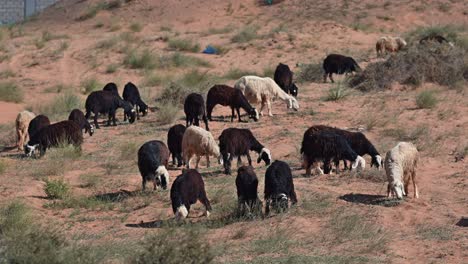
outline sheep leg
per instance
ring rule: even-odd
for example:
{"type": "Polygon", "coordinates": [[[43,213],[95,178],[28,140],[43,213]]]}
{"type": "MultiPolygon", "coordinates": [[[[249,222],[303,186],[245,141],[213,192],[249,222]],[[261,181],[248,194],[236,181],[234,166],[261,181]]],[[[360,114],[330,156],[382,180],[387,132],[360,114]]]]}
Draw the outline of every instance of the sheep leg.
{"type": "Polygon", "coordinates": [[[331,74],[330,72],[329,77],[332,83],[334,83],[334,80],[332,76],[332,72],[331,74]]]}
{"type": "Polygon", "coordinates": [[[233,122],[234,117],[235,113],[234,112],[234,108],[231,108],[232,112],[231,118],[231,122],[233,122]]]}
{"type": "Polygon", "coordinates": [[[262,98],[260,110],[260,115],[263,116],[263,110],[265,106],[265,103],[263,99],[262,98]]]}
{"type": "Polygon", "coordinates": [[[238,108],[235,110],[237,111],[238,119],[239,122],[243,122],[242,121],[240,113],[240,109],[238,108]]]}
{"type": "Polygon", "coordinates": [[[340,160],[339,159],[335,159],[334,163],[336,168],[335,170],[336,174],[339,174],[340,173],[339,164],[340,160]]]}
{"type": "Polygon", "coordinates": [[[199,123],[199,117],[197,117],[199,116],[195,117],[194,122],[193,122],[195,126],[200,126],[199,123]]]}
{"type": "Polygon", "coordinates": [[[210,166],[210,160],[209,155],[206,155],[207,163],[207,168],[211,167],[210,166]]]}
{"type": "Polygon", "coordinates": [[[171,153],[172,157],[172,162],[173,166],[176,166],[176,158],[174,153],[171,153]]]}
{"type": "Polygon", "coordinates": [[[205,124],[206,130],[209,131],[208,120],[206,116],[206,115],[205,113],[202,117],[203,120],[205,124]]]}
{"type": "Polygon", "coordinates": [[[146,181],[145,177],[143,177],[142,186],[142,190],[145,191],[146,187],[146,181]]]}
{"type": "Polygon", "coordinates": [[[414,190],[414,198],[419,198],[418,188],[417,187],[416,177],[416,173],[415,169],[412,173],[412,179],[414,190]]]}
{"type": "Polygon", "coordinates": [[[388,183],[387,190],[387,198],[391,198],[392,196],[391,183],[388,183]]]}
{"type": "Polygon", "coordinates": [[[212,209],[210,202],[207,197],[205,190],[204,189],[200,191],[199,198],[200,202],[205,206],[205,210],[206,210],[204,215],[208,217],[209,217],[210,213],[210,212],[212,209]]]}
{"type": "Polygon", "coordinates": [[[251,157],[249,153],[247,153],[247,156],[246,154],[248,161],[249,165],[252,166],[252,161],[251,157]]]}
{"type": "Polygon", "coordinates": [[[408,195],[408,191],[409,183],[410,179],[409,178],[405,181],[404,182],[404,196],[407,196],[408,195]]]}
{"type": "Polygon", "coordinates": [[[187,153],[184,152],[183,155],[184,162],[186,163],[186,168],[188,169],[190,168],[190,164],[191,154],[187,153]]]}
{"type": "Polygon", "coordinates": [[[231,173],[231,168],[232,156],[227,154],[228,153],[224,153],[223,156],[223,165],[225,170],[225,174],[226,174],[230,175],[231,173]]]}
{"type": "Polygon", "coordinates": [[[322,82],[326,83],[327,81],[327,74],[325,71],[323,78],[324,81],[322,82]]]}
{"type": "Polygon", "coordinates": [[[157,189],[157,187],[156,176],[153,180],[153,190],[156,191],[157,189]]]}
{"type": "Polygon", "coordinates": [[[189,127],[189,118],[190,117],[186,116],[186,127],[189,127]]]}
{"type": "Polygon", "coordinates": [[[267,100],[267,105],[269,116],[272,117],[273,116],[271,108],[271,104],[270,100],[267,100]]]}
{"type": "Polygon", "coordinates": [[[139,108],[138,104],[135,106],[136,110],[137,120],[140,120],[139,112],[139,108]]]}
{"type": "Polygon", "coordinates": [[[241,155],[239,155],[237,161],[237,167],[239,168],[242,164],[241,155]]]}
{"type": "Polygon", "coordinates": [[[98,124],[98,115],[95,111],[94,114],[94,124],[96,128],[96,129],[100,129],[99,125],[98,124]]]}
{"type": "Polygon", "coordinates": [[[212,122],[212,112],[214,108],[215,105],[207,104],[207,116],[210,122],[211,120],[212,122]]]}
{"type": "Polygon", "coordinates": [[[20,129],[18,129],[17,132],[17,146],[19,150],[23,150],[23,146],[24,142],[23,137],[23,131],[20,129]]]}
{"type": "Polygon", "coordinates": [[[291,200],[291,203],[292,205],[297,204],[298,201],[297,198],[296,194],[294,190],[293,189],[289,195],[291,200]]]}
{"type": "Polygon", "coordinates": [[[238,211],[240,215],[244,215],[245,213],[245,206],[244,199],[242,197],[238,197],[238,211]]]}
{"type": "Polygon", "coordinates": [[[198,169],[200,160],[201,158],[201,156],[197,155],[196,156],[196,167],[194,168],[198,169]]]}
{"type": "Polygon", "coordinates": [[[266,199],[265,211],[265,215],[268,216],[270,212],[270,199],[266,199]]]}

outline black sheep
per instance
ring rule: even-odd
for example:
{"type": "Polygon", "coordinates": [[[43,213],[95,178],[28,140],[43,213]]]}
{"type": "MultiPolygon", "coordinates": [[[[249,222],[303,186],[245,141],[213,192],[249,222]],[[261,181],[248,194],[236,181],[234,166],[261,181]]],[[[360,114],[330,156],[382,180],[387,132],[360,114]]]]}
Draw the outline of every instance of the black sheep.
{"type": "Polygon", "coordinates": [[[83,143],[83,136],[81,128],[73,121],[66,120],[68,121],[62,121],[42,128],[34,134],[27,144],[25,150],[25,154],[28,156],[32,156],[35,152],[38,148],[40,152],[40,156],[43,156],[48,148],[60,146],[62,144],[72,144],[77,147],[81,148],[81,144],[83,143]]]}
{"type": "Polygon", "coordinates": [[[268,166],[272,159],[270,150],[266,148],[254,137],[252,133],[249,129],[228,128],[223,131],[219,137],[219,141],[220,151],[223,158],[223,163],[225,171],[225,174],[231,174],[231,163],[234,157],[238,157],[238,167],[241,162],[241,156],[246,155],[250,166],[252,162],[249,151],[256,151],[259,155],[256,163],[259,163],[263,160],[268,166]]]}
{"type": "Polygon", "coordinates": [[[354,72],[361,70],[361,69],[357,63],[353,58],[337,54],[331,54],[327,56],[323,62],[323,68],[325,72],[324,75],[324,82],[326,82],[327,76],[328,75],[332,83],[333,82],[332,73],[341,74],[347,73],[346,74],[354,72]]]}
{"type": "Polygon", "coordinates": [[[186,125],[187,127],[193,124],[196,126],[199,126],[199,122],[200,118],[204,121],[206,128],[207,132],[208,130],[209,132],[208,121],[206,114],[205,103],[203,98],[201,94],[195,93],[190,93],[186,98],[184,104],[184,111],[186,115],[186,125]]]}
{"type": "Polygon", "coordinates": [[[209,201],[206,194],[204,182],[201,175],[197,170],[193,169],[187,169],[189,170],[184,170],[182,175],[178,176],[173,183],[171,188],[170,195],[172,206],[172,208],[177,220],[182,218],[186,218],[189,214],[191,205],[196,203],[198,199],[204,206],[206,210],[205,214],[208,218],[212,209],[209,201]]]}
{"type": "Polygon", "coordinates": [[[115,118],[117,108],[123,108],[125,115],[129,116],[129,122],[132,123],[135,121],[135,111],[132,105],[117,96],[113,92],[107,91],[94,91],[87,97],[85,105],[86,109],[86,114],[85,116],[88,120],[92,112],[94,115],[94,124],[97,130],[100,128],[97,121],[99,113],[104,114],[108,114],[108,120],[107,125],[110,126],[112,120],[114,126],[116,126],[116,116],[115,118]]]}
{"type": "MultiPolygon", "coordinates": [[[[128,102],[135,106],[136,108],[137,119],[139,120],[139,113],[142,113],[143,116],[146,116],[148,112],[148,105],[145,104],[142,100],[138,89],[132,82],[128,82],[125,86],[123,92],[123,99],[128,102]]],[[[124,121],[126,121],[127,116],[124,116],[124,121]]]]}
{"type": "Polygon", "coordinates": [[[238,173],[236,178],[236,182],[238,201],[238,210],[241,215],[245,215],[246,211],[249,211],[253,213],[257,213],[261,212],[262,207],[262,203],[258,197],[257,189],[258,187],[258,179],[256,175],[252,166],[243,166],[238,169],[238,173]]]}
{"type": "Polygon", "coordinates": [[[297,204],[297,197],[295,192],[294,187],[291,169],[287,163],[283,161],[276,160],[270,165],[266,171],[265,178],[265,184],[264,197],[266,204],[265,210],[265,214],[268,215],[270,210],[270,203],[272,207],[278,211],[284,211],[288,209],[289,205],[289,200],[291,200],[291,204],[297,204]]]}
{"type": "Polygon", "coordinates": [[[108,91],[111,92],[120,98],[121,98],[116,84],[112,82],[111,82],[109,83],[108,83],[104,86],[102,90],[104,91],[108,91]]]}
{"type": "Polygon", "coordinates": [[[441,44],[446,43],[447,43],[452,46],[454,45],[450,42],[444,37],[440,35],[435,34],[431,34],[429,35],[424,37],[420,39],[419,43],[422,44],[424,44],[428,42],[437,42],[441,44]]]}
{"type": "Polygon", "coordinates": [[[94,132],[94,126],[89,123],[84,114],[81,110],[77,109],[73,109],[75,110],[72,110],[68,118],[68,120],[76,122],[80,127],[83,131],[84,128],[85,132],[92,136],[94,132]]]}
{"type": "Polygon", "coordinates": [[[179,167],[183,165],[184,164],[182,156],[182,141],[184,133],[186,129],[187,128],[183,125],[179,124],[171,127],[168,132],[167,139],[167,144],[169,148],[169,150],[172,156],[173,165],[175,166],[176,164],[176,159],[177,161],[177,167],[179,167]]]}
{"type": "Polygon", "coordinates": [[[167,147],[163,142],[157,140],[153,140],[147,142],[142,145],[138,151],[138,166],[140,173],[142,177],[142,189],[145,190],[147,181],[153,182],[153,190],[157,190],[157,186],[161,186],[165,191],[169,183],[169,174],[167,170],[168,161],[169,157],[169,151],[167,147]]]}
{"type": "Polygon", "coordinates": [[[329,131],[322,131],[318,133],[308,134],[306,130],[303,139],[301,149],[300,151],[303,157],[303,166],[306,170],[306,174],[308,177],[311,173],[311,166],[315,163],[322,161],[324,162],[324,173],[327,174],[331,171],[331,161],[334,161],[338,171],[338,166],[339,160],[348,160],[353,162],[352,168],[355,169],[359,164],[363,169],[365,166],[365,160],[360,156],[354,152],[344,137],[333,132],[329,131]]]}
{"type": "Polygon", "coordinates": [[[207,101],[206,106],[208,119],[212,122],[212,112],[214,107],[218,104],[225,106],[230,106],[232,111],[231,122],[233,122],[234,116],[234,110],[238,111],[237,112],[239,122],[242,122],[240,114],[240,107],[246,111],[250,118],[254,119],[254,121],[259,121],[259,114],[257,110],[253,107],[250,104],[245,97],[241,90],[232,88],[232,87],[225,85],[214,85],[209,91],[207,95],[207,101]]]}
{"type": "Polygon", "coordinates": [[[35,133],[44,127],[50,125],[50,121],[48,117],[44,115],[39,115],[37,116],[31,120],[28,126],[28,130],[29,138],[32,138],[35,133]]]}
{"type": "Polygon", "coordinates": [[[274,75],[274,80],[282,89],[284,92],[289,93],[294,96],[297,97],[298,93],[298,88],[294,82],[293,84],[293,73],[290,69],[288,65],[280,63],[277,65],[274,75]]]}
{"type": "MultiPolygon", "coordinates": [[[[379,169],[383,166],[383,161],[379,153],[374,146],[366,137],[363,133],[359,132],[353,132],[333,127],[326,126],[322,125],[316,125],[309,128],[305,133],[305,135],[310,135],[314,133],[318,133],[322,131],[328,131],[333,132],[344,137],[350,146],[357,155],[363,156],[367,154],[371,156],[371,167],[374,166],[379,169]]],[[[344,160],[345,168],[347,168],[347,164],[344,160]]]]}

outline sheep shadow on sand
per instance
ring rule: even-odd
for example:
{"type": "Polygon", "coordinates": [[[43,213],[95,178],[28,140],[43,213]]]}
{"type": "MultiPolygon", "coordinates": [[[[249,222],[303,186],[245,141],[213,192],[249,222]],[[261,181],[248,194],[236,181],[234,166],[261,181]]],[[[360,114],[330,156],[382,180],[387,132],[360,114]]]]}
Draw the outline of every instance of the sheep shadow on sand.
{"type": "Polygon", "coordinates": [[[93,197],[97,200],[108,202],[121,202],[131,197],[139,196],[145,193],[140,190],[130,191],[124,190],[120,190],[120,191],[109,193],[105,193],[96,195],[93,197]]]}
{"type": "Polygon", "coordinates": [[[349,202],[368,205],[376,205],[385,207],[389,207],[398,206],[403,200],[394,199],[390,199],[385,196],[381,195],[361,194],[350,193],[339,197],[339,199],[349,202]]]}
{"type": "Polygon", "coordinates": [[[124,225],[127,227],[136,228],[162,228],[164,225],[164,221],[162,220],[154,220],[156,221],[145,222],[141,221],[140,223],[132,224],[128,224],[124,225]]]}

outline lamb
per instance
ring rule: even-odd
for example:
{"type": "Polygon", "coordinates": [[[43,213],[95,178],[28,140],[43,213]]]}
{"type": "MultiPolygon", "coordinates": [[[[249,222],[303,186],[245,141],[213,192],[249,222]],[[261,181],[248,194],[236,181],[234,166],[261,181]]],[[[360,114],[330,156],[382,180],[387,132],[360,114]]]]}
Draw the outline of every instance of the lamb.
{"type": "Polygon", "coordinates": [[[392,52],[397,52],[401,50],[408,45],[406,42],[403,38],[399,37],[395,37],[385,36],[379,39],[376,43],[376,52],[378,57],[384,55],[385,51],[392,52]]]}
{"type": "Polygon", "coordinates": [[[293,73],[290,69],[288,65],[280,63],[277,65],[274,75],[274,81],[282,88],[284,92],[289,93],[295,97],[297,97],[298,93],[298,88],[294,82],[293,81],[293,73]]]}
{"type": "Polygon", "coordinates": [[[324,76],[324,81],[326,84],[327,74],[333,84],[334,82],[332,75],[333,73],[340,74],[345,74],[351,73],[362,70],[357,63],[352,57],[349,57],[338,54],[329,54],[323,62],[324,76]]]}
{"type": "Polygon", "coordinates": [[[48,117],[44,115],[39,115],[34,118],[33,118],[29,124],[28,129],[29,138],[32,138],[35,133],[44,127],[50,125],[50,121],[48,117]]]}
{"type": "MultiPolygon", "coordinates": [[[[324,171],[327,175],[331,170],[330,162],[333,160],[337,168],[339,160],[346,160],[353,161],[352,169],[356,169],[359,165],[363,170],[365,167],[365,160],[355,152],[353,150],[349,145],[345,138],[331,131],[322,131],[318,133],[310,134],[306,132],[304,135],[300,152],[301,152],[303,161],[303,166],[306,170],[306,176],[311,176],[311,167],[315,162],[324,161],[324,171]]],[[[318,167],[318,169],[322,175],[323,173],[318,167]]]]}
{"type": "Polygon", "coordinates": [[[111,92],[120,98],[121,98],[116,84],[112,82],[111,82],[109,83],[108,83],[104,86],[102,90],[104,91],[108,91],[111,92]]]}
{"type": "Polygon", "coordinates": [[[52,124],[43,128],[33,135],[33,136],[29,141],[26,146],[25,153],[27,157],[33,156],[38,148],[40,152],[40,156],[43,156],[48,148],[60,146],[62,144],[71,144],[81,149],[81,145],[83,142],[83,136],[81,128],[73,121],[67,120],[52,124]]]}
{"type": "Polygon", "coordinates": [[[31,121],[35,118],[35,114],[26,110],[19,113],[18,113],[15,124],[16,124],[17,142],[17,146],[18,150],[22,151],[24,148],[24,142],[27,140],[28,136],[28,127],[31,121]]]}
{"type": "Polygon", "coordinates": [[[265,183],[264,198],[266,202],[265,213],[267,215],[269,215],[270,209],[270,203],[276,211],[284,211],[288,209],[289,205],[289,200],[291,200],[291,204],[293,205],[297,203],[297,197],[295,192],[294,187],[291,169],[287,163],[283,161],[275,160],[266,171],[265,176],[265,183]]]}
{"type": "Polygon", "coordinates": [[[177,220],[183,219],[187,217],[190,211],[190,206],[196,203],[198,199],[205,207],[205,214],[208,218],[212,209],[209,200],[207,197],[205,189],[204,182],[201,175],[198,171],[193,169],[184,170],[182,175],[178,176],[173,183],[171,188],[170,195],[172,206],[173,211],[177,220]]]}
{"type": "MultiPolygon", "coordinates": [[[[148,113],[148,105],[142,101],[138,88],[131,82],[128,82],[125,86],[123,92],[123,99],[136,107],[137,120],[141,119],[140,118],[139,113],[142,113],[142,116],[146,116],[148,113]]],[[[124,121],[126,121],[127,116],[124,116],[124,121]]]]}
{"type": "Polygon", "coordinates": [[[237,89],[240,89],[247,99],[251,104],[256,104],[261,103],[260,113],[263,117],[263,108],[267,105],[269,116],[273,116],[271,109],[271,101],[275,99],[275,98],[279,98],[287,103],[287,107],[296,111],[300,108],[298,102],[294,97],[287,94],[278,86],[274,80],[268,77],[263,78],[255,76],[243,76],[236,82],[234,87],[237,89]]]}
{"type": "Polygon", "coordinates": [[[89,123],[84,114],[81,110],[77,109],[73,109],[70,114],[68,118],[68,120],[76,122],[80,127],[83,131],[84,128],[85,132],[92,136],[94,132],[94,126],[89,123]]]}
{"type": "Polygon", "coordinates": [[[142,187],[143,191],[145,190],[147,181],[153,181],[153,190],[157,190],[157,187],[160,186],[165,190],[169,183],[169,174],[167,170],[168,161],[169,157],[169,151],[166,145],[162,142],[158,140],[153,140],[145,143],[139,148],[138,153],[138,166],[140,173],[142,177],[142,187]]]}
{"type": "Polygon", "coordinates": [[[123,108],[125,115],[129,116],[129,122],[132,123],[135,121],[135,111],[132,105],[122,99],[114,93],[109,91],[94,91],[87,97],[85,105],[86,109],[86,113],[85,118],[88,120],[92,112],[94,115],[94,126],[98,129],[100,128],[97,121],[99,113],[104,114],[108,114],[108,120],[107,125],[110,126],[112,118],[114,127],[116,124],[116,120],[115,116],[117,108],[123,108]]]}
{"type": "Polygon", "coordinates": [[[384,163],[388,182],[387,195],[388,197],[395,196],[399,199],[401,199],[408,194],[408,187],[410,180],[413,182],[414,192],[414,197],[419,199],[419,196],[416,179],[416,171],[419,155],[417,148],[412,143],[406,142],[399,142],[396,146],[387,152],[384,163]]]}
{"type": "Polygon", "coordinates": [[[182,145],[183,159],[185,163],[187,168],[190,168],[190,161],[193,155],[197,156],[196,157],[196,168],[198,168],[199,163],[201,156],[206,156],[207,160],[207,167],[210,167],[210,163],[209,156],[211,155],[217,157],[220,164],[221,164],[222,160],[220,156],[219,146],[217,144],[211,133],[207,131],[202,128],[194,126],[189,126],[185,131],[182,141],[182,145]]]}
{"type": "MultiPolygon", "coordinates": [[[[366,137],[363,133],[359,132],[353,132],[333,127],[326,126],[322,125],[316,125],[311,127],[305,132],[304,137],[309,136],[315,133],[319,133],[322,131],[329,131],[337,134],[345,138],[348,143],[353,150],[357,155],[363,156],[367,154],[371,156],[371,167],[374,166],[380,170],[381,167],[383,167],[383,162],[382,158],[379,153],[374,146],[366,137]]],[[[344,162],[347,169],[347,164],[345,160],[344,162]]]]}
{"type": "Polygon", "coordinates": [[[241,162],[241,156],[246,155],[250,166],[252,165],[252,161],[250,156],[249,151],[256,151],[259,155],[256,163],[259,163],[263,160],[267,166],[269,165],[272,159],[270,150],[266,148],[254,137],[252,133],[249,129],[228,128],[223,131],[219,137],[219,141],[220,151],[223,159],[224,171],[225,174],[231,174],[231,163],[234,157],[238,157],[238,167],[241,162]]]}
{"type": "Polygon", "coordinates": [[[184,104],[184,111],[186,115],[186,125],[187,127],[193,124],[196,126],[199,126],[199,118],[203,119],[207,131],[209,131],[208,122],[208,120],[206,114],[205,103],[203,98],[201,94],[195,93],[190,93],[186,98],[184,104]]]}
{"type": "Polygon", "coordinates": [[[246,211],[257,213],[261,212],[262,208],[262,203],[258,197],[257,189],[258,187],[258,179],[256,175],[252,166],[243,166],[238,168],[238,172],[235,183],[236,182],[238,201],[238,210],[241,215],[245,215],[246,211]]]}
{"type": "Polygon", "coordinates": [[[230,106],[232,111],[231,122],[233,122],[234,116],[234,109],[236,109],[238,117],[239,122],[242,122],[240,114],[240,108],[244,109],[250,117],[255,121],[259,121],[259,116],[258,112],[255,108],[251,106],[243,94],[239,89],[235,89],[226,85],[214,85],[209,91],[207,95],[207,99],[206,106],[208,119],[212,122],[212,112],[214,107],[218,104],[225,106],[230,106]]]}
{"type": "Polygon", "coordinates": [[[183,165],[182,153],[182,141],[184,133],[186,129],[187,128],[183,125],[179,124],[171,127],[168,132],[167,139],[167,144],[169,148],[169,150],[172,156],[172,160],[174,167],[176,164],[176,159],[177,161],[177,167],[179,167],[183,165]]]}

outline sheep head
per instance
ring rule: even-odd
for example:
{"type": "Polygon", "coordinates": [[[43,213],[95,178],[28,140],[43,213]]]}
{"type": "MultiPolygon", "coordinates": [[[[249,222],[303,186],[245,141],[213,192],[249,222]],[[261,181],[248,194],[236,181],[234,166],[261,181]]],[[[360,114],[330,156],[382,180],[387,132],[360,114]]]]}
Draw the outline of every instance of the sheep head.
{"type": "Polygon", "coordinates": [[[187,217],[188,216],[188,212],[187,208],[183,205],[182,205],[178,207],[176,211],[175,216],[176,220],[178,221],[187,217]]]}
{"type": "Polygon", "coordinates": [[[258,121],[259,119],[259,112],[255,109],[257,108],[252,108],[252,109],[249,114],[249,118],[255,119],[254,120],[254,121],[258,121]]]}
{"type": "Polygon", "coordinates": [[[287,195],[283,193],[281,193],[272,198],[272,207],[278,212],[282,212],[287,210],[288,208],[288,204],[289,200],[287,195]]]}
{"type": "Polygon", "coordinates": [[[167,188],[168,183],[169,185],[169,174],[165,166],[159,166],[156,170],[155,174],[156,174],[155,180],[156,180],[157,185],[160,185],[165,191],[167,188]]]}
{"type": "Polygon", "coordinates": [[[371,167],[375,166],[379,171],[383,166],[383,161],[380,155],[374,155],[376,156],[372,156],[371,165],[371,167]]]}
{"type": "Polygon", "coordinates": [[[292,95],[295,97],[297,97],[298,93],[298,88],[295,83],[292,83],[290,89],[291,96],[292,95]]]}
{"type": "Polygon", "coordinates": [[[403,199],[403,196],[406,195],[402,181],[396,180],[391,184],[390,189],[391,187],[391,192],[399,199],[403,199]]]}
{"type": "Polygon", "coordinates": [[[296,111],[298,111],[299,107],[299,104],[296,98],[292,97],[290,97],[290,99],[288,101],[288,108],[293,109],[296,111]]]}
{"type": "Polygon", "coordinates": [[[263,160],[264,161],[266,165],[268,165],[270,164],[272,159],[271,152],[270,150],[266,148],[262,148],[261,152],[259,154],[257,161],[257,163],[259,163],[263,160]]]}
{"type": "Polygon", "coordinates": [[[29,145],[29,143],[24,146],[24,150],[27,157],[31,157],[35,152],[36,150],[39,146],[39,144],[31,145],[29,145]]]}

